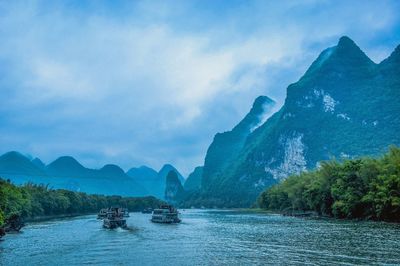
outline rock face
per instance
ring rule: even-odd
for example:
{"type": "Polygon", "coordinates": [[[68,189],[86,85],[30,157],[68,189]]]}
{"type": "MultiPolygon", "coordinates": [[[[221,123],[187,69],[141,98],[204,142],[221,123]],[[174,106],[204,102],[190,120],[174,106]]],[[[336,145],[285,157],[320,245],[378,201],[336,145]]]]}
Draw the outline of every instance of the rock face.
{"type": "Polygon", "coordinates": [[[218,176],[223,175],[226,166],[228,166],[237,156],[243,147],[249,134],[250,134],[259,126],[263,123],[272,110],[276,102],[265,96],[259,96],[255,101],[250,111],[241,122],[230,131],[216,134],[213,141],[209,147],[205,159],[205,163],[204,165],[202,182],[204,187],[213,182],[214,179],[218,179],[218,176]]]}
{"type": "Polygon", "coordinates": [[[324,50],[313,63],[301,79],[287,88],[287,96],[281,109],[243,139],[232,138],[230,142],[239,143],[235,152],[223,145],[217,145],[220,141],[220,135],[216,136],[207,153],[204,168],[202,188],[195,196],[202,199],[203,206],[220,206],[231,207],[250,206],[255,200],[258,194],[267,187],[292,174],[317,167],[320,161],[335,158],[351,158],[367,155],[377,155],[386,151],[391,144],[400,145],[400,76],[400,50],[398,46],[390,57],[378,64],[371,61],[349,37],[342,37],[336,46],[324,50]],[[228,159],[220,159],[225,153],[228,159]]]}
{"type": "Polygon", "coordinates": [[[184,196],[185,192],[176,172],[172,170],[167,174],[166,180],[165,197],[164,197],[166,201],[172,204],[176,204],[176,203],[181,201],[184,196]]]}

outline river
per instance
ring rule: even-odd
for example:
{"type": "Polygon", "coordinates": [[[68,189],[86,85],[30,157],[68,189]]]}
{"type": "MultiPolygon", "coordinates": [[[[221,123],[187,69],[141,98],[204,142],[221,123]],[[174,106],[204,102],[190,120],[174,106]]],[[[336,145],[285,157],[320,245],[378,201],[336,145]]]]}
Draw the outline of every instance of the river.
{"type": "Polygon", "coordinates": [[[102,223],[93,215],[46,222],[28,224],[20,234],[8,234],[0,244],[0,265],[211,265],[296,265],[300,264],[319,265],[400,265],[400,225],[385,223],[306,219],[237,211],[213,210],[183,210],[181,213],[182,223],[174,225],[156,224],[149,222],[150,214],[132,213],[128,221],[131,230],[106,230],[101,227],[102,223]]]}

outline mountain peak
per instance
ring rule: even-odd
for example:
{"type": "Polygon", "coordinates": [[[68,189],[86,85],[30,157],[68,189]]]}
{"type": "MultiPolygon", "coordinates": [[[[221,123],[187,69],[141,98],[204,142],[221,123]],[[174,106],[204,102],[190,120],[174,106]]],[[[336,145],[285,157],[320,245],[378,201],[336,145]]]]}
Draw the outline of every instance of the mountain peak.
{"type": "Polygon", "coordinates": [[[102,173],[107,174],[121,175],[125,175],[125,172],[119,166],[112,164],[106,164],[108,165],[104,165],[100,170],[102,173]]]}
{"type": "Polygon", "coordinates": [[[46,174],[42,170],[30,161],[27,157],[20,153],[15,151],[11,151],[4,154],[0,157],[0,173],[4,174],[30,175],[43,176],[46,174]]]}
{"type": "Polygon", "coordinates": [[[256,128],[265,122],[272,110],[276,103],[275,101],[270,98],[266,96],[258,96],[255,100],[249,113],[233,128],[231,132],[238,132],[241,134],[247,135],[256,128]]]}
{"type": "Polygon", "coordinates": [[[339,40],[337,47],[358,47],[352,39],[351,39],[347,36],[342,36],[339,40]]]}
{"type": "Polygon", "coordinates": [[[177,170],[173,165],[169,164],[164,164],[161,169],[160,169],[158,173],[160,174],[161,173],[166,176],[168,173],[168,172],[172,170],[177,171],[177,170]]]}
{"type": "Polygon", "coordinates": [[[160,170],[160,171],[165,168],[171,168],[175,169],[175,167],[170,164],[164,164],[160,170]]]}
{"type": "Polygon", "coordinates": [[[22,158],[28,159],[25,156],[20,153],[16,151],[12,151],[8,152],[2,155],[2,157],[9,157],[20,158],[24,157],[22,158]]]}
{"type": "Polygon", "coordinates": [[[81,165],[80,164],[76,159],[71,156],[62,156],[58,158],[53,162],[60,162],[70,164],[77,164],[81,165]]]}
{"type": "Polygon", "coordinates": [[[339,40],[336,46],[328,48],[322,51],[315,61],[312,64],[303,77],[308,77],[313,76],[314,73],[320,73],[325,74],[325,72],[340,71],[346,73],[350,69],[357,69],[358,72],[361,66],[368,68],[375,64],[357,45],[353,40],[346,36],[342,36],[339,40]]]}
{"type": "Polygon", "coordinates": [[[380,65],[386,65],[399,64],[400,62],[400,45],[398,45],[388,58],[387,58],[380,63],[380,65]]]}
{"type": "Polygon", "coordinates": [[[352,63],[358,62],[359,63],[364,62],[368,62],[368,63],[372,62],[369,58],[357,45],[353,40],[346,36],[342,36],[339,40],[334,52],[336,58],[341,58],[347,62],[352,63]]]}
{"type": "Polygon", "coordinates": [[[60,157],[48,165],[47,168],[51,170],[65,170],[70,171],[74,169],[75,170],[85,170],[85,167],[80,164],[76,159],[70,156],[62,156],[60,157]]]}
{"type": "Polygon", "coordinates": [[[1,160],[5,161],[9,161],[30,163],[30,161],[27,157],[20,153],[16,151],[11,151],[4,154],[0,157],[1,160]]]}
{"type": "Polygon", "coordinates": [[[273,104],[276,102],[267,96],[260,95],[262,96],[258,96],[255,100],[253,104],[253,108],[257,108],[259,106],[263,106],[265,104],[273,104]]]}
{"type": "Polygon", "coordinates": [[[174,171],[177,175],[182,184],[183,182],[184,184],[185,180],[184,178],[175,167],[170,164],[165,164],[160,170],[158,173],[159,176],[163,178],[165,178],[168,174],[170,171],[174,171]]]}

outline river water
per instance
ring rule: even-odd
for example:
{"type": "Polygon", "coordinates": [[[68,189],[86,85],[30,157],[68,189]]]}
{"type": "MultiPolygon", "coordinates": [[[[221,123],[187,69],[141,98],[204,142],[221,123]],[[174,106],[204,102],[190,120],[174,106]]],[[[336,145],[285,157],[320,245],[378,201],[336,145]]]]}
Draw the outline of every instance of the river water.
{"type": "Polygon", "coordinates": [[[174,225],[156,224],[149,222],[150,214],[132,213],[128,221],[131,230],[107,230],[102,228],[102,224],[94,215],[61,220],[29,224],[24,228],[22,233],[8,235],[0,243],[0,265],[152,265],[296,265],[300,264],[319,265],[400,265],[400,225],[384,223],[343,221],[308,219],[234,211],[200,210],[186,210],[181,212],[182,223],[174,225]]]}

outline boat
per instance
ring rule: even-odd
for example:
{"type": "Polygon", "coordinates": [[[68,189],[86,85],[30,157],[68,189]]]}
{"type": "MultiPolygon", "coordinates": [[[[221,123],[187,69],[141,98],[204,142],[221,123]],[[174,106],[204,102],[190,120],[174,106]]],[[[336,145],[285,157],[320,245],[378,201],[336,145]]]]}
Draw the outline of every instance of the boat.
{"type": "Polygon", "coordinates": [[[122,209],[123,217],[130,217],[129,212],[130,211],[126,208],[124,208],[122,209]]]}
{"type": "Polygon", "coordinates": [[[123,208],[113,207],[112,207],[108,209],[107,212],[106,218],[103,219],[103,227],[109,229],[114,229],[119,227],[123,228],[127,228],[126,220],[124,217],[124,212],[123,208]]]}
{"type": "Polygon", "coordinates": [[[100,210],[98,214],[97,219],[103,219],[107,217],[107,214],[108,208],[104,208],[100,210]]]}
{"type": "Polygon", "coordinates": [[[152,216],[151,221],[155,223],[180,223],[181,221],[178,216],[179,213],[178,210],[171,205],[163,205],[158,208],[159,209],[154,209],[152,216]]]}
{"type": "Polygon", "coordinates": [[[152,208],[146,208],[141,211],[143,214],[150,214],[154,211],[153,210],[152,208]]]}

